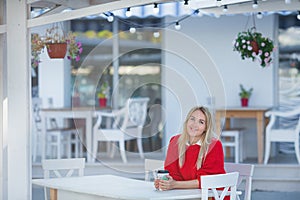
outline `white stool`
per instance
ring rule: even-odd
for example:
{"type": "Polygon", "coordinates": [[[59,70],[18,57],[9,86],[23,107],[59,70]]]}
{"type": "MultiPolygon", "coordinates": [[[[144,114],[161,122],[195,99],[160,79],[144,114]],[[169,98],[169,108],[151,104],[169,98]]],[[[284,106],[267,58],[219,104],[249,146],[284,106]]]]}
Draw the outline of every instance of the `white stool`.
{"type": "Polygon", "coordinates": [[[236,129],[229,129],[223,130],[220,137],[222,142],[224,153],[225,157],[227,153],[226,148],[226,147],[230,147],[234,148],[235,154],[234,153],[235,159],[235,163],[238,163],[243,161],[243,149],[242,144],[243,138],[243,134],[239,134],[241,133],[243,129],[238,129],[238,128],[236,129]]]}

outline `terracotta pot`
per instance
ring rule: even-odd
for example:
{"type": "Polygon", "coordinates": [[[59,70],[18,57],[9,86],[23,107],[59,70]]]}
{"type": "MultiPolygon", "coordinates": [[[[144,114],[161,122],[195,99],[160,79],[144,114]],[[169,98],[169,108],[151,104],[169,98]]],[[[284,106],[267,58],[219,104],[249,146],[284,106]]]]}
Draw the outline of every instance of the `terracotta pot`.
{"type": "Polygon", "coordinates": [[[253,41],[250,42],[251,46],[252,46],[253,52],[255,52],[257,55],[259,51],[259,47],[257,42],[253,40],[253,41]]]}
{"type": "Polygon", "coordinates": [[[51,43],[50,45],[50,43],[46,45],[47,47],[47,51],[50,58],[64,58],[66,54],[67,50],[67,43],[51,43]]]}
{"type": "Polygon", "coordinates": [[[248,107],[248,103],[249,99],[247,98],[241,98],[241,103],[242,107],[248,107]]]}
{"type": "Polygon", "coordinates": [[[105,98],[101,98],[97,99],[99,100],[99,106],[102,107],[106,107],[107,101],[107,99],[105,98]]]}

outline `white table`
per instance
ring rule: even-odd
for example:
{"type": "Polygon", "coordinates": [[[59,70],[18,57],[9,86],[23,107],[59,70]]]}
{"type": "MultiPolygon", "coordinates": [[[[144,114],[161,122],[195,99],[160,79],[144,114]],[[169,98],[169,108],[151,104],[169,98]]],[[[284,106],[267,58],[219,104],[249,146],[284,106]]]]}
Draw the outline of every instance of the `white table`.
{"type": "Polygon", "coordinates": [[[85,119],[86,140],[87,158],[87,162],[92,162],[92,154],[91,156],[92,148],[92,137],[93,119],[93,115],[95,110],[109,110],[109,108],[81,107],[72,107],[68,108],[55,108],[41,109],[40,113],[41,115],[42,121],[42,125],[41,129],[42,133],[42,159],[44,159],[46,154],[45,150],[46,150],[45,146],[46,125],[47,119],[50,118],[74,119],[85,119]]]}
{"type": "Polygon", "coordinates": [[[141,200],[154,200],[177,199],[186,199],[201,198],[201,189],[186,189],[178,190],[180,189],[165,191],[157,191],[154,187],[153,182],[149,182],[142,180],[138,180],[112,175],[99,175],[95,176],[91,176],[75,177],[64,178],[42,179],[36,179],[32,180],[32,184],[50,188],[55,195],[52,200],[63,200],[77,200],[81,199],[88,200],[111,199],[141,200]]]}

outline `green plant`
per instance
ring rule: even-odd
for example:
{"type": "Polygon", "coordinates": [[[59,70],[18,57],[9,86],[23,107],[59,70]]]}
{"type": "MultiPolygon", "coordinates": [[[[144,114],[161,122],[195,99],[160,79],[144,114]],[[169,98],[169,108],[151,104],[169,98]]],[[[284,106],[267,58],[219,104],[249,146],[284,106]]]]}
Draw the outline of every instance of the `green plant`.
{"type": "Polygon", "coordinates": [[[251,88],[248,90],[246,90],[242,84],[240,84],[240,88],[241,92],[240,90],[239,96],[242,98],[246,98],[249,99],[252,94],[253,90],[253,88],[251,88]]]}
{"type": "Polygon", "coordinates": [[[99,91],[97,95],[98,98],[107,98],[107,97],[109,93],[109,86],[107,82],[104,82],[101,86],[99,91]]]}
{"type": "Polygon", "coordinates": [[[80,54],[81,54],[83,50],[82,45],[81,43],[76,41],[76,37],[74,33],[73,32],[69,32],[66,36],[63,34],[62,30],[58,29],[60,28],[56,26],[46,30],[46,32],[45,36],[41,36],[38,34],[34,33],[31,37],[31,53],[32,57],[31,62],[32,67],[37,67],[40,62],[40,55],[43,51],[46,46],[47,48],[47,44],[54,43],[67,43],[68,47],[68,53],[67,58],[70,60],[74,60],[78,62],[80,59],[80,54]]]}
{"type": "Polygon", "coordinates": [[[240,54],[242,59],[249,58],[253,61],[256,59],[259,60],[261,66],[264,67],[269,66],[272,60],[271,55],[274,50],[274,46],[273,41],[266,37],[263,37],[261,33],[257,32],[254,32],[255,28],[251,28],[253,29],[247,31],[241,32],[238,33],[237,37],[234,41],[234,45],[233,49],[234,51],[238,51],[240,54]]]}

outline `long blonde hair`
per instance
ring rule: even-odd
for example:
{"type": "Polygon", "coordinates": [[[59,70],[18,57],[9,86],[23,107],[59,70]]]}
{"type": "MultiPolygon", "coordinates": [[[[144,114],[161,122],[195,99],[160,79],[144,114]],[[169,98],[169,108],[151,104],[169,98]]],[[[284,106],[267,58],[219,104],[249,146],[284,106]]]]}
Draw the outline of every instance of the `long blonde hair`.
{"type": "Polygon", "coordinates": [[[204,160],[208,150],[210,144],[212,139],[214,136],[214,127],[212,121],[212,117],[210,112],[208,108],[202,106],[198,106],[193,108],[192,108],[187,115],[183,125],[183,131],[178,140],[179,163],[179,166],[182,167],[184,163],[185,158],[186,144],[188,140],[189,142],[189,136],[187,132],[187,124],[193,112],[197,111],[198,110],[202,112],[205,116],[206,120],[206,130],[203,132],[204,136],[201,140],[201,148],[198,155],[197,164],[197,169],[201,168],[202,164],[203,159],[204,160]]]}

